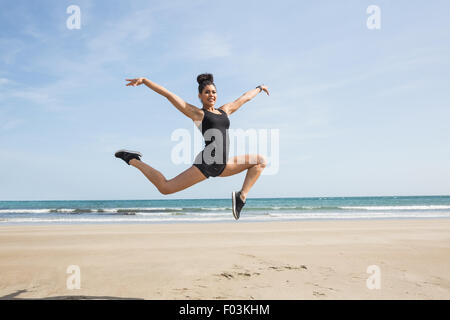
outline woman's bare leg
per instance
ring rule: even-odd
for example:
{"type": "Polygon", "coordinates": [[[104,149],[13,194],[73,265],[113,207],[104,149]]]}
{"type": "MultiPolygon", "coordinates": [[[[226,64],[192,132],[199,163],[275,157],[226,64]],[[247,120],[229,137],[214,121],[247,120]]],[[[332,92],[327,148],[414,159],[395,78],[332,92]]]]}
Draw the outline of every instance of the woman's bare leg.
{"type": "Polygon", "coordinates": [[[241,191],[241,197],[245,202],[248,193],[257,180],[261,174],[265,167],[265,163],[261,163],[263,164],[259,164],[255,165],[247,170],[247,173],[245,178],[243,184],[241,191]]]}
{"type": "Polygon", "coordinates": [[[223,177],[234,175],[239,173],[247,169],[247,173],[245,178],[243,184],[241,191],[241,198],[245,201],[248,193],[257,180],[264,169],[266,165],[266,161],[264,157],[260,155],[250,155],[243,155],[234,157],[230,159],[227,163],[226,167],[220,176],[223,177]]]}
{"type": "Polygon", "coordinates": [[[197,167],[193,166],[181,173],[177,176],[172,179],[167,180],[162,173],[143,162],[139,160],[133,159],[128,163],[133,166],[140,170],[155,187],[164,195],[174,193],[180,191],[206,179],[206,178],[197,167]]]}

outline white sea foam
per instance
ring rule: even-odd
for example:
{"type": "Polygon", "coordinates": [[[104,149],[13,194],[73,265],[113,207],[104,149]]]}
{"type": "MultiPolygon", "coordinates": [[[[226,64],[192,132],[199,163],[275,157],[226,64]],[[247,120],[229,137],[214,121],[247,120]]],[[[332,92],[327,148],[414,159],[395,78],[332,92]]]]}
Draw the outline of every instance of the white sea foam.
{"type": "Polygon", "coordinates": [[[112,212],[125,211],[137,211],[141,210],[146,211],[163,211],[167,210],[174,211],[181,211],[184,209],[180,207],[131,207],[129,208],[120,208],[102,209],[105,210],[112,210],[112,212]]]}
{"type": "Polygon", "coordinates": [[[399,213],[389,212],[354,212],[352,213],[348,212],[344,213],[340,212],[332,213],[333,212],[325,213],[319,213],[293,213],[287,214],[269,213],[269,216],[278,219],[355,219],[392,218],[450,218],[450,212],[406,212],[399,213]]]}
{"type": "Polygon", "coordinates": [[[53,209],[0,209],[0,214],[3,213],[51,213],[49,212],[53,209]]]}
{"type": "MultiPolygon", "coordinates": [[[[69,214],[74,213],[82,213],[86,212],[99,213],[122,213],[131,212],[138,215],[152,214],[161,215],[171,215],[175,212],[183,211],[187,214],[196,214],[200,208],[201,214],[216,211],[228,211],[232,209],[229,207],[202,207],[198,208],[166,207],[131,207],[129,208],[97,208],[93,209],[89,208],[52,208],[30,209],[0,209],[0,214],[8,214],[12,213],[19,214],[44,214],[65,213],[69,214]]],[[[450,210],[450,205],[404,205],[394,206],[346,206],[336,207],[335,210],[368,211],[374,212],[379,211],[415,211],[422,210],[427,211],[446,210],[450,210]]],[[[298,209],[301,210],[327,209],[326,207],[314,206],[303,206],[299,207],[293,206],[272,206],[274,207],[260,208],[262,210],[260,211],[283,210],[298,209]]],[[[258,211],[257,208],[248,207],[252,211],[258,211]]],[[[328,210],[334,210],[331,206],[328,210]]]]}
{"type": "Polygon", "coordinates": [[[151,213],[149,212],[136,212],[135,215],[138,216],[143,216],[154,217],[159,216],[186,217],[227,217],[232,215],[231,212],[222,213],[212,212],[187,212],[185,213],[171,212],[151,213]]]}
{"type": "MultiPolygon", "coordinates": [[[[141,216],[91,217],[87,217],[77,216],[77,218],[58,217],[46,218],[12,218],[0,219],[0,224],[11,223],[111,223],[118,222],[140,223],[171,222],[206,222],[235,221],[231,214],[217,214],[213,213],[207,214],[194,214],[175,216],[168,214],[157,216],[144,215],[141,216]]],[[[450,212],[435,212],[431,213],[421,212],[409,212],[405,213],[381,212],[371,213],[359,211],[361,212],[331,213],[275,213],[252,215],[245,215],[241,216],[240,220],[247,221],[281,221],[286,220],[333,219],[345,220],[348,219],[381,219],[404,218],[450,218],[450,212]]]]}
{"type": "MultiPolygon", "coordinates": [[[[222,207],[215,207],[214,204],[201,203],[204,207],[179,204],[179,207],[133,207],[139,203],[128,203],[123,206],[131,205],[128,207],[101,208],[98,204],[93,203],[91,209],[89,203],[80,205],[72,204],[65,203],[61,205],[68,207],[56,208],[14,209],[8,208],[0,209],[0,224],[11,223],[111,223],[142,223],[211,222],[234,221],[229,204],[224,202],[222,207]],[[79,208],[83,206],[88,208],[79,208]]],[[[374,206],[374,202],[361,202],[354,206],[349,205],[356,202],[341,202],[341,206],[335,203],[330,203],[326,205],[322,203],[300,203],[294,207],[291,201],[285,207],[282,202],[277,202],[272,206],[266,202],[256,203],[245,207],[240,219],[244,221],[277,221],[319,219],[381,219],[404,218],[450,218],[450,204],[436,204],[428,205],[417,202],[417,205],[402,202],[403,205],[392,205],[392,202],[384,202],[385,205],[374,206]]],[[[45,204],[45,206],[58,206],[51,204],[45,204]]],[[[116,203],[111,206],[122,205],[116,203]]]]}
{"type": "Polygon", "coordinates": [[[412,205],[408,206],[344,206],[339,208],[350,210],[354,209],[355,210],[446,210],[450,209],[450,205],[412,205]]]}
{"type": "MultiPolygon", "coordinates": [[[[169,216],[176,215],[176,213],[172,212],[135,212],[133,213],[137,216],[169,216]]],[[[183,215],[185,214],[181,214],[179,215],[183,215]]]]}
{"type": "Polygon", "coordinates": [[[0,220],[0,223],[59,223],[63,222],[68,223],[80,223],[91,222],[95,223],[114,222],[174,222],[178,221],[191,222],[215,221],[230,220],[235,220],[232,216],[227,219],[207,218],[202,217],[196,218],[171,218],[167,217],[163,218],[81,218],[77,219],[63,218],[57,218],[53,219],[49,218],[15,218],[0,220]]]}
{"type": "Polygon", "coordinates": [[[83,212],[84,210],[87,212],[99,212],[114,213],[130,211],[136,211],[140,210],[147,211],[182,211],[184,208],[176,207],[143,207],[145,208],[139,207],[133,208],[99,208],[95,209],[89,208],[53,208],[31,209],[0,209],[0,214],[5,213],[26,213],[30,214],[43,213],[64,213],[83,212]]]}

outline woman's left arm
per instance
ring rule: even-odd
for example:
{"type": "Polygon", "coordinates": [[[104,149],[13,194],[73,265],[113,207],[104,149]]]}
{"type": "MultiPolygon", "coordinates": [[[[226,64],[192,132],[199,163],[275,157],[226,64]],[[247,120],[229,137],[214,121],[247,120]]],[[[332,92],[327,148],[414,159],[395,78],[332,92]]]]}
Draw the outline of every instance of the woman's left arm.
{"type": "Polygon", "coordinates": [[[226,112],[229,116],[230,115],[236,111],[245,103],[249,101],[259,94],[260,92],[265,91],[269,96],[269,92],[267,87],[263,85],[261,85],[256,88],[245,93],[240,97],[236,100],[230,103],[228,103],[219,108],[226,112]]]}

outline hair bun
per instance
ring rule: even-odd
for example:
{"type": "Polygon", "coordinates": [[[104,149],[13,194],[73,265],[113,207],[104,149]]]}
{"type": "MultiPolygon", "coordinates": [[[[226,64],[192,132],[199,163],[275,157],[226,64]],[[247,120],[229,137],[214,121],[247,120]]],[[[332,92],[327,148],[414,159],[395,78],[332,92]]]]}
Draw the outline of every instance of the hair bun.
{"type": "Polygon", "coordinates": [[[198,75],[197,80],[197,81],[200,85],[201,83],[207,81],[214,82],[213,79],[213,75],[209,73],[206,73],[198,75]]]}

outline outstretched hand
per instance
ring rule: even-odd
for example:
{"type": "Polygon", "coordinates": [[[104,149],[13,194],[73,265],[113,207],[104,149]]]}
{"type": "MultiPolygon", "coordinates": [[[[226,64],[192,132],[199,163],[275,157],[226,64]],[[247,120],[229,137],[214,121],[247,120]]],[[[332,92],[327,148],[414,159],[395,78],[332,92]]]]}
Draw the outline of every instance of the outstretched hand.
{"type": "Polygon", "coordinates": [[[143,82],[144,78],[137,78],[133,79],[127,79],[125,80],[130,82],[129,83],[125,85],[127,86],[133,86],[135,87],[140,85],[144,83],[143,82]]]}
{"type": "Polygon", "coordinates": [[[270,95],[268,90],[267,86],[263,85],[261,85],[261,89],[266,92],[268,96],[270,95]]]}

